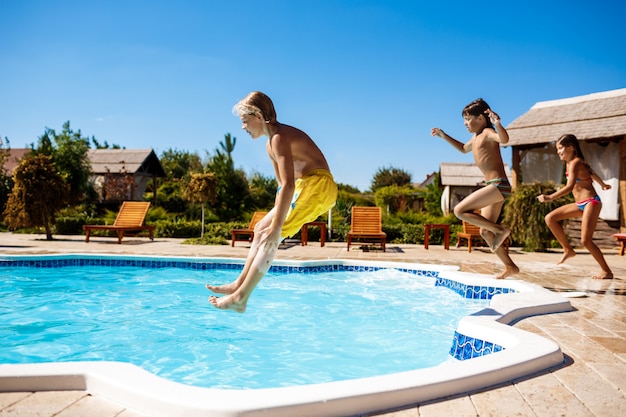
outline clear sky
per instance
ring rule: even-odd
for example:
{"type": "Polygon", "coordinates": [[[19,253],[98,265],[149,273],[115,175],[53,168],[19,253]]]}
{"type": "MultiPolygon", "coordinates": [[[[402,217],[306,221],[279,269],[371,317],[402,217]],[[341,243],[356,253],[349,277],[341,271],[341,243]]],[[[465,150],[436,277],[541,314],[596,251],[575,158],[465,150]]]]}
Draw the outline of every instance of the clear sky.
{"type": "MultiPolygon", "coordinates": [[[[436,126],[465,143],[469,138],[461,116],[462,107],[478,97],[484,97],[506,126],[537,102],[564,98],[626,87],[626,7],[623,0],[543,0],[475,2],[467,1],[373,0],[351,1],[301,0],[122,0],[0,0],[0,136],[9,138],[12,148],[26,147],[43,134],[46,127],[60,131],[65,121],[85,136],[129,148],[153,148],[158,155],[169,148],[200,153],[201,158],[214,151],[227,132],[238,138],[233,156],[238,168],[273,176],[262,138],[253,142],[231,111],[234,104],[252,90],[261,90],[274,99],[279,121],[305,130],[324,151],[337,181],[367,191],[378,168],[395,167],[411,173],[414,182],[421,182],[443,162],[472,162],[472,156],[461,154],[441,139],[430,137],[430,129],[436,126]]],[[[503,148],[504,162],[511,164],[510,148],[503,148]]]]}

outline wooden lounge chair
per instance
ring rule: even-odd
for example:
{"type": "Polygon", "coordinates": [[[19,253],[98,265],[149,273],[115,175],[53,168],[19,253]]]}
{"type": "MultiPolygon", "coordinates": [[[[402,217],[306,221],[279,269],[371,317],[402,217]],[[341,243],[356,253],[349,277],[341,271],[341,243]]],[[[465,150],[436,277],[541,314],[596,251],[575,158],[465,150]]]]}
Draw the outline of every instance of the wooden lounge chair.
{"type": "Polygon", "coordinates": [[[149,233],[150,240],[153,240],[153,232],[156,226],[151,226],[145,225],[145,219],[151,202],[124,201],[113,225],[83,225],[83,229],[86,233],[86,237],[85,242],[89,243],[90,234],[91,230],[109,230],[117,232],[118,244],[121,244],[124,235],[133,234],[147,230],[149,233]]]}
{"type": "MultiPolygon", "coordinates": [[[[485,242],[480,234],[480,227],[466,222],[462,221],[464,231],[457,233],[457,243],[456,248],[460,247],[461,243],[461,239],[467,239],[468,243],[468,252],[471,252],[472,247],[472,243],[474,239],[478,239],[482,242],[485,242]]],[[[508,249],[509,245],[509,238],[507,237],[503,244],[504,247],[508,249]]]]}
{"type": "Polygon", "coordinates": [[[231,229],[231,247],[234,247],[235,241],[238,240],[245,240],[243,239],[237,239],[238,236],[246,236],[248,242],[252,242],[254,235],[254,228],[257,223],[267,215],[267,212],[258,212],[258,211],[253,214],[251,221],[246,229],[231,229]]]}
{"type": "Polygon", "coordinates": [[[457,243],[456,248],[460,247],[462,239],[466,239],[468,243],[468,252],[471,252],[472,248],[472,243],[474,239],[480,239],[482,242],[482,237],[480,234],[480,227],[466,222],[467,221],[462,221],[462,225],[463,229],[462,232],[457,232],[457,243]]]}
{"type": "Polygon", "coordinates": [[[353,239],[362,242],[369,243],[373,245],[380,245],[384,252],[386,249],[386,233],[382,231],[382,212],[380,207],[375,207],[353,206],[352,211],[351,228],[347,235],[347,249],[349,252],[353,239]]]}

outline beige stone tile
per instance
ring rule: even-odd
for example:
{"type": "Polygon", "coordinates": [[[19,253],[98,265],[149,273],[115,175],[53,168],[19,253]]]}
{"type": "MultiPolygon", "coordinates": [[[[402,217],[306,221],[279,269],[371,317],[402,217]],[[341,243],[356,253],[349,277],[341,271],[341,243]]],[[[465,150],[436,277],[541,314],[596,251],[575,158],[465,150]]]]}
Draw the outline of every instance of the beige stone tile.
{"type": "Polygon", "coordinates": [[[33,394],[32,392],[10,392],[6,393],[0,393],[0,410],[2,410],[33,394]]]}
{"type": "Polygon", "coordinates": [[[38,392],[25,398],[0,412],[0,416],[4,417],[13,416],[44,417],[56,416],[60,412],[87,395],[84,391],[52,391],[48,392],[38,392]]]}
{"type": "Polygon", "coordinates": [[[124,410],[124,407],[112,403],[100,398],[89,395],[86,395],[79,400],[68,407],[54,417],[82,417],[86,416],[93,417],[114,417],[118,416],[120,412],[124,410]]]}
{"type": "Polygon", "coordinates": [[[515,388],[511,383],[502,387],[496,388],[471,395],[471,399],[477,411],[479,416],[484,417],[492,416],[496,417],[505,416],[528,416],[533,415],[533,411],[520,393],[515,388]]]}
{"type": "Polygon", "coordinates": [[[579,366],[574,365],[563,368],[554,373],[555,377],[571,392],[594,414],[598,416],[621,416],[626,415],[626,397],[613,385],[584,364],[577,365],[579,366]]]}
{"type": "Polygon", "coordinates": [[[472,402],[469,396],[460,397],[451,399],[444,401],[425,404],[418,407],[419,415],[421,417],[447,417],[451,416],[460,417],[475,417],[479,415],[472,402]]]}
{"type": "Polygon", "coordinates": [[[626,393],[626,363],[614,363],[602,364],[597,363],[593,364],[588,364],[589,367],[616,387],[620,391],[623,393],[626,393]]]}
{"type": "Polygon", "coordinates": [[[626,344],[623,339],[620,339],[616,337],[602,337],[590,336],[590,339],[594,340],[597,343],[602,346],[609,351],[613,353],[617,353],[622,354],[626,353],[626,344]]]}
{"type": "Polygon", "coordinates": [[[586,340],[575,340],[577,341],[561,340],[562,348],[564,348],[578,359],[576,360],[590,363],[611,363],[615,361],[615,354],[591,338],[586,338],[586,340]]]}
{"type": "Polygon", "coordinates": [[[594,416],[576,396],[573,392],[569,391],[551,372],[550,374],[542,375],[535,378],[521,380],[515,383],[516,388],[529,405],[535,415],[539,417],[546,417],[561,416],[568,417],[572,416],[581,417],[594,416]]]}

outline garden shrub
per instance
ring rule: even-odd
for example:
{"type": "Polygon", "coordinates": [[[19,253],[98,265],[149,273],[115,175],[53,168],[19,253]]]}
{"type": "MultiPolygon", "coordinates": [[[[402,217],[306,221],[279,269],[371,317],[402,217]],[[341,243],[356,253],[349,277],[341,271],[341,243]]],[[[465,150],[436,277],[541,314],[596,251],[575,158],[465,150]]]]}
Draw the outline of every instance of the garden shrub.
{"type": "Polygon", "coordinates": [[[554,183],[542,183],[537,182],[530,184],[520,184],[515,190],[508,200],[503,213],[503,223],[511,229],[511,235],[514,241],[521,245],[525,251],[544,251],[550,246],[553,239],[553,235],[547,226],[544,219],[546,214],[562,204],[574,201],[571,194],[556,201],[552,201],[545,203],[538,202],[537,196],[541,194],[550,194],[554,192],[556,188],[554,183]]]}

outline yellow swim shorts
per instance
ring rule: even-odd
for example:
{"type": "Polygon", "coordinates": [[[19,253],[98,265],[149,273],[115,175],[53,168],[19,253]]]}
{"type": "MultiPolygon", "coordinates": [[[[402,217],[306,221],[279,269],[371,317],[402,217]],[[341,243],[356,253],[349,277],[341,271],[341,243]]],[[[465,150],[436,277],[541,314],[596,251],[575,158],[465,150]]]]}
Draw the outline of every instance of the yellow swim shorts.
{"type": "Polygon", "coordinates": [[[296,180],[294,194],[291,205],[282,229],[281,236],[283,239],[294,235],[300,230],[305,223],[314,221],[321,215],[327,212],[335,205],[338,193],[338,189],[331,173],[324,169],[318,169],[310,172],[296,180]]]}

